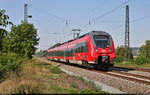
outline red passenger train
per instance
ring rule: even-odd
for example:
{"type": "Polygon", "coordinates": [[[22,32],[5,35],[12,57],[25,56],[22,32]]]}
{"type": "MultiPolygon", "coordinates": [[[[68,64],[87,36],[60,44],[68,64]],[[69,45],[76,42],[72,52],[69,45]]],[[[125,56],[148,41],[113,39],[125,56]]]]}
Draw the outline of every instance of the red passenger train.
{"type": "Polygon", "coordinates": [[[111,66],[113,66],[116,56],[114,48],[114,43],[112,39],[111,34],[110,36],[107,32],[101,31],[92,31],[79,37],[75,39],[65,42],[58,46],[53,48],[49,48],[48,51],[47,58],[51,60],[60,61],[70,63],[79,64],[90,67],[98,67],[105,68],[105,69],[111,66]]]}

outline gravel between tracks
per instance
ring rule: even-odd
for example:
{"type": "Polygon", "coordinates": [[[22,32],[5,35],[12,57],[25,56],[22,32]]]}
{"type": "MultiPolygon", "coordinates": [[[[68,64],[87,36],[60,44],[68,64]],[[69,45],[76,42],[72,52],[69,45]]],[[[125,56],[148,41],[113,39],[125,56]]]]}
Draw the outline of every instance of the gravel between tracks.
{"type": "MultiPolygon", "coordinates": [[[[111,86],[115,88],[117,88],[122,91],[124,92],[131,93],[150,93],[150,85],[141,84],[136,82],[131,81],[120,78],[107,75],[99,73],[84,69],[77,67],[67,65],[60,63],[52,62],[53,65],[58,66],[60,66],[58,67],[68,71],[79,75],[87,78],[88,79],[95,81],[97,81],[104,84],[111,86]]],[[[50,62],[44,58],[38,58],[43,61],[50,62]]]]}

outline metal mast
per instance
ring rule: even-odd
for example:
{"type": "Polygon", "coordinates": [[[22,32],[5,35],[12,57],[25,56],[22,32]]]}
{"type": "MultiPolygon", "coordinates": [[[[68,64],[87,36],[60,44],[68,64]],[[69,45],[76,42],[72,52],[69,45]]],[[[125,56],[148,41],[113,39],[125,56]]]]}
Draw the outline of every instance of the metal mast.
{"type": "Polygon", "coordinates": [[[27,4],[24,4],[24,21],[27,22],[29,21],[27,20],[28,18],[27,10],[28,12],[27,8],[27,4]]]}
{"type": "Polygon", "coordinates": [[[126,16],[125,20],[126,18],[125,25],[125,60],[126,62],[129,58],[130,59],[129,49],[130,45],[129,32],[129,5],[126,5],[126,16]]]}

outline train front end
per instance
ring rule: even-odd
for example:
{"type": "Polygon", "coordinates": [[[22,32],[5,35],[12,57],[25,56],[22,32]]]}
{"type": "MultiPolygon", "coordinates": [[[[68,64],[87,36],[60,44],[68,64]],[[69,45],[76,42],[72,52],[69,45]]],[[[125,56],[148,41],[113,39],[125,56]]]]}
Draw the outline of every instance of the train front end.
{"type": "Polygon", "coordinates": [[[105,68],[112,66],[113,66],[116,56],[114,47],[114,43],[111,36],[107,33],[102,31],[92,31],[90,35],[91,35],[91,37],[93,45],[92,50],[93,60],[95,64],[100,66],[103,67],[107,67],[105,68]]]}

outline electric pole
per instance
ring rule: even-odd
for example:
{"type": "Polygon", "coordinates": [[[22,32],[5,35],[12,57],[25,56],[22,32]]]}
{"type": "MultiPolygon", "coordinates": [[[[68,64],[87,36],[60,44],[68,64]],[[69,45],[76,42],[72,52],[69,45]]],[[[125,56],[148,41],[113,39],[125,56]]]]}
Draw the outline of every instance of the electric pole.
{"type": "Polygon", "coordinates": [[[130,40],[129,36],[130,38],[129,33],[129,5],[126,5],[126,15],[125,20],[126,18],[125,25],[125,60],[126,62],[129,58],[130,59],[129,49],[130,45],[130,40]]]}
{"type": "Polygon", "coordinates": [[[28,15],[28,10],[27,6],[29,5],[25,4],[24,5],[24,22],[28,22],[28,18],[32,18],[32,15],[28,15]]]}
{"type": "Polygon", "coordinates": [[[27,22],[29,21],[27,20],[28,18],[27,10],[28,12],[27,8],[27,4],[24,4],[24,21],[27,22]]]}

